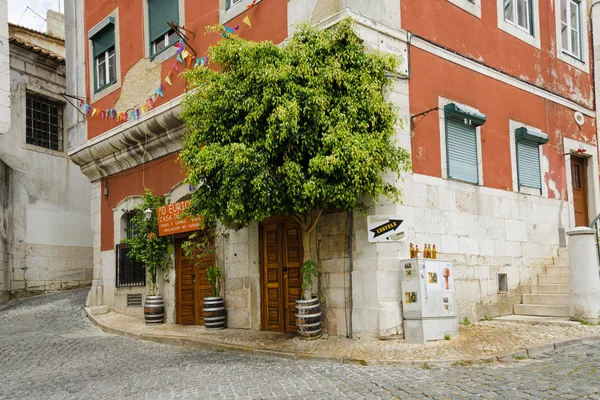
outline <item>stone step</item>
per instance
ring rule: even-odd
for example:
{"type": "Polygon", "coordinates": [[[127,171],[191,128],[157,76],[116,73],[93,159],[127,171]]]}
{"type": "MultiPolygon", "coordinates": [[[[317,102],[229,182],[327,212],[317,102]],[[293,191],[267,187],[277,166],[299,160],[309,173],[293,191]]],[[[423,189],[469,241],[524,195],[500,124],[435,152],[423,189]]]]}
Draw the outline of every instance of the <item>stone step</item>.
{"type": "Polygon", "coordinates": [[[568,258],[569,256],[569,248],[567,247],[559,247],[557,253],[559,257],[564,257],[568,258]]]}
{"type": "Polygon", "coordinates": [[[556,305],[556,306],[569,304],[569,294],[522,294],[522,304],[539,305],[556,305]]]}
{"type": "Polygon", "coordinates": [[[541,284],[569,284],[570,278],[569,279],[569,274],[539,274],[538,277],[538,282],[541,284]]]}
{"type": "Polygon", "coordinates": [[[569,266],[569,257],[553,257],[553,265],[556,266],[569,266]]]}
{"type": "Polygon", "coordinates": [[[543,284],[541,285],[530,285],[529,293],[534,294],[569,294],[570,288],[570,284],[543,284]]]}
{"type": "Polygon", "coordinates": [[[558,266],[553,265],[549,266],[545,266],[545,273],[548,274],[569,274],[570,270],[569,271],[569,266],[558,266]]]}
{"type": "Polygon", "coordinates": [[[548,316],[551,317],[569,317],[569,306],[562,305],[558,306],[554,305],[524,304],[519,304],[514,306],[514,313],[518,315],[548,316]]]}

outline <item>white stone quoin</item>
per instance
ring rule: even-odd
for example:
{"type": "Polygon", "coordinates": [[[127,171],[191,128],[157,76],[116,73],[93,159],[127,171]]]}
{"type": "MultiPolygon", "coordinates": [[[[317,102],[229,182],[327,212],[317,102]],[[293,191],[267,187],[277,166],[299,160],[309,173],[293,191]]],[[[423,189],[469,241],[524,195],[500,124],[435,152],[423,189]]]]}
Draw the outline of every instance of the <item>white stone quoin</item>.
{"type": "Polygon", "coordinates": [[[586,227],[578,227],[566,233],[569,237],[570,249],[570,284],[569,307],[569,314],[572,319],[577,319],[581,318],[589,322],[597,323],[600,317],[600,280],[598,264],[598,258],[595,239],[596,231],[586,227]]]}

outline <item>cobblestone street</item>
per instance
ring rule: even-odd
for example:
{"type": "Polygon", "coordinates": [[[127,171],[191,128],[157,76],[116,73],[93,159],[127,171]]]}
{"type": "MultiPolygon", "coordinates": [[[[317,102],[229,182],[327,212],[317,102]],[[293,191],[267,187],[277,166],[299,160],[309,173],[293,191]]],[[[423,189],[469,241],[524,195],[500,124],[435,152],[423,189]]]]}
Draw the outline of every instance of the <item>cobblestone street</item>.
{"type": "Polygon", "coordinates": [[[571,347],[534,359],[516,360],[512,362],[470,366],[458,365],[446,368],[434,368],[424,365],[418,368],[402,367],[367,367],[319,362],[286,360],[220,352],[191,350],[104,334],[87,320],[83,311],[83,304],[87,293],[87,289],[33,298],[15,304],[0,311],[0,399],[17,399],[146,398],[150,399],[193,398],[209,399],[236,398],[358,399],[421,398],[449,399],[462,398],[560,398],[587,398],[600,399],[600,342],[592,342],[576,347],[571,347]]]}

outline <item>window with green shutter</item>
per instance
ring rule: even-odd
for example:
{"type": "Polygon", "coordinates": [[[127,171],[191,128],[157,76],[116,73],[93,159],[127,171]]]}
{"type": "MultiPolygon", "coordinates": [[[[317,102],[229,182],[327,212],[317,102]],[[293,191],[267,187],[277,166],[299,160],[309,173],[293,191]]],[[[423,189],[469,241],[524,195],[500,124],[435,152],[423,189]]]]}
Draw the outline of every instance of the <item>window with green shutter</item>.
{"type": "Polygon", "coordinates": [[[539,131],[524,127],[520,127],[515,132],[517,169],[518,181],[518,190],[521,191],[522,187],[527,187],[539,189],[542,194],[542,181],[539,146],[546,143],[549,139],[549,136],[539,131]]]}
{"type": "Polygon", "coordinates": [[[116,83],[116,64],[115,41],[115,29],[114,18],[108,17],[93,29],[88,36],[92,43],[94,78],[94,91],[98,92],[111,85],[116,83]]]}
{"type": "Polygon", "coordinates": [[[179,0],[148,0],[148,6],[149,35],[150,43],[150,55],[154,56],[163,51],[172,45],[178,40],[178,36],[171,28],[168,23],[172,22],[179,25],[179,0]]]}
{"type": "Polygon", "coordinates": [[[481,125],[486,121],[486,116],[474,110],[468,109],[462,106],[453,103],[444,107],[446,119],[446,154],[447,160],[448,178],[455,179],[476,184],[479,184],[479,174],[476,127],[481,125]]]}
{"type": "Polygon", "coordinates": [[[232,7],[232,6],[242,2],[242,0],[226,0],[226,8],[227,10],[232,7]]]}

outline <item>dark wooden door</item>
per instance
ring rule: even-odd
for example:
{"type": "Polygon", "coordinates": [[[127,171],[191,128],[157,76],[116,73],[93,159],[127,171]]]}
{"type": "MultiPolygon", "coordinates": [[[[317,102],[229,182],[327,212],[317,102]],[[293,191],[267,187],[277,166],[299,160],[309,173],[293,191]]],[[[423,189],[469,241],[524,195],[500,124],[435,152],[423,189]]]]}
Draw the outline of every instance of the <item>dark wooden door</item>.
{"type": "Polygon", "coordinates": [[[272,331],[287,332],[291,333],[296,332],[295,315],[295,301],[300,298],[302,281],[301,272],[301,266],[303,261],[301,228],[293,219],[276,219],[263,224],[261,230],[262,297],[262,317],[264,330],[272,331]]]}
{"type": "Polygon", "coordinates": [[[182,247],[182,243],[189,238],[178,238],[175,242],[176,268],[176,323],[186,325],[204,325],[204,321],[202,316],[203,298],[211,296],[211,289],[206,274],[206,270],[208,266],[212,265],[213,261],[211,257],[206,257],[194,266],[192,260],[184,254],[182,247]]]}
{"type": "Polygon", "coordinates": [[[587,199],[587,186],[585,164],[585,160],[580,157],[573,157],[572,155],[571,160],[572,186],[573,196],[573,201],[576,226],[588,226],[589,222],[588,216],[587,199]]]}

